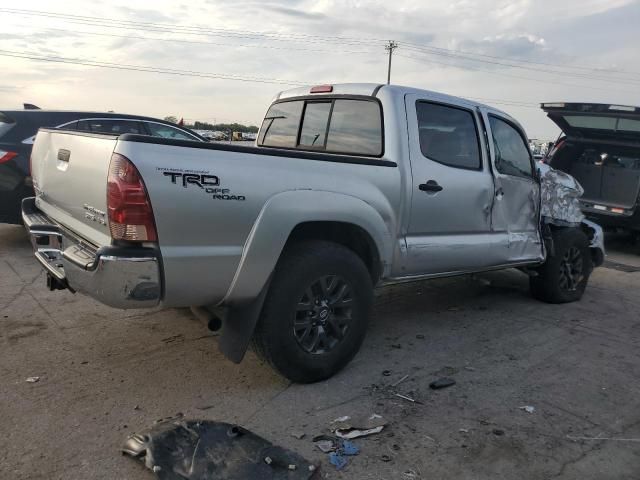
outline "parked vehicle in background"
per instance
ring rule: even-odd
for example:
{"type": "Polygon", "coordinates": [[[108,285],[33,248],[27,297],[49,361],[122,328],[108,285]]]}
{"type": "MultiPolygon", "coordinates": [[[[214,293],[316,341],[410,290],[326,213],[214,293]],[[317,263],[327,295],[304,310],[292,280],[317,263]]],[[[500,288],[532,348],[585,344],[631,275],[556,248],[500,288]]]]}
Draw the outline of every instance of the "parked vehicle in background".
{"type": "Polygon", "coordinates": [[[155,118],[111,113],[59,111],[42,110],[35,108],[28,108],[24,110],[10,110],[0,111],[0,223],[22,223],[20,207],[22,199],[33,195],[29,167],[29,158],[37,130],[41,127],[56,127],[94,133],[122,134],[131,133],[183,140],[205,141],[202,137],[187,129],[155,118]]]}
{"type": "Polygon", "coordinates": [[[547,157],[547,163],[554,168],[568,173],[579,181],[585,192],[581,200],[582,209],[587,217],[606,227],[621,228],[640,233],[640,107],[605,104],[579,103],[543,103],[542,108],[553,121],[562,129],[563,135],[557,142],[547,157]]]}
{"type": "Polygon", "coordinates": [[[546,184],[543,198],[540,178],[520,124],[504,112],[467,100],[418,89],[370,84],[349,84],[295,89],[278,94],[265,116],[255,147],[155,138],[135,134],[103,135],[44,129],[37,135],[32,164],[36,197],[23,201],[23,215],[38,259],[48,273],[49,287],[78,290],[114,307],[192,306],[211,315],[211,325],[223,324],[219,345],[226,356],[239,363],[252,339],[257,352],[282,374],[296,382],[315,382],[333,375],[355,356],[364,338],[376,285],[516,267],[528,274],[534,297],[554,304],[581,299],[593,267],[603,262],[602,229],[583,219],[576,201],[574,216],[563,219],[572,198],[546,184]]]}

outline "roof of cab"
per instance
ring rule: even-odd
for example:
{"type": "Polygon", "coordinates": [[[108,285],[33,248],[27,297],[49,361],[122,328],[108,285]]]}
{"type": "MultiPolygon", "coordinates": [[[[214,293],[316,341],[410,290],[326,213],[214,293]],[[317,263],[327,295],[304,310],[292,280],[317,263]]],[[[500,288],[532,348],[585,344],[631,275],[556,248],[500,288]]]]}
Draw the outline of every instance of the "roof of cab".
{"type": "MultiPolygon", "coordinates": [[[[453,101],[466,103],[471,108],[479,107],[484,108],[493,113],[495,113],[517,122],[512,116],[503,111],[482,103],[468,99],[445,94],[429,90],[391,84],[387,85],[371,83],[346,83],[342,84],[331,84],[332,90],[330,93],[324,93],[324,95],[349,95],[378,96],[380,91],[385,90],[395,95],[402,96],[406,94],[412,94],[423,95],[427,98],[445,103],[453,101]]],[[[317,95],[311,93],[312,86],[303,86],[279,92],[274,98],[273,101],[288,99],[298,97],[305,97],[317,95]]]]}

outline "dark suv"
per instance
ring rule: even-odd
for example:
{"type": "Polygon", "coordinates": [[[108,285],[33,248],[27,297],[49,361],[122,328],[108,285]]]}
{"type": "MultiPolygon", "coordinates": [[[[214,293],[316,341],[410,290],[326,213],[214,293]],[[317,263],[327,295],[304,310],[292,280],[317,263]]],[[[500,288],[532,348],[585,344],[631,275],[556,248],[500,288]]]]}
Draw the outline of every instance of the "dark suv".
{"type": "Polygon", "coordinates": [[[188,129],[155,118],[109,113],[33,110],[18,110],[14,111],[0,111],[0,223],[21,223],[21,202],[24,197],[33,196],[30,174],[29,158],[36,133],[40,127],[53,127],[90,132],[116,134],[132,133],[183,140],[206,141],[203,137],[188,129]]]}
{"type": "Polygon", "coordinates": [[[588,217],[604,227],[622,228],[634,232],[640,232],[640,107],[605,104],[579,103],[544,103],[541,107],[547,114],[563,131],[563,135],[556,143],[546,160],[552,167],[566,172],[573,176],[584,187],[584,194],[580,200],[583,213],[588,217]]]}

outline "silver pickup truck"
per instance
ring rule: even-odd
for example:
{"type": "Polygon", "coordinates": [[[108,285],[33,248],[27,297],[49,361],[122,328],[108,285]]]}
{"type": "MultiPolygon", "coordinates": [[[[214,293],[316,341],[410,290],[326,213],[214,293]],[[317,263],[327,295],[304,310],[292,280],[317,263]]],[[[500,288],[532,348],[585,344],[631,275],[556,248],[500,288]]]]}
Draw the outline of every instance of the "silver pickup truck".
{"type": "Polygon", "coordinates": [[[295,382],[314,382],[331,376],[351,360],[363,341],[372,304],[374,286],[514,267],[528,275],[534,298],[556,303],[580,300],[593,267],[603,262],[602,230],[562,205],[580,186],[566,187],[570,177],[545,189],[541,174],[532,159],[522,127],[510,115],[478,103],[423,90],[388,85],[346,84],[294,89],[277,94],[264,119],[255,146],[246,147],[157,138],[133,134],[114,136],[45,129],[39,130],[32,153],[32,172],[36,196],[23,202],[23,217],[38,259],[47,272],[49,288],[78,291],[116,308],[193,307],[209,315],[211,328],[222,328],[219,345],[227,357],[239,363],[250,345],[279,372],[295,382]]]}

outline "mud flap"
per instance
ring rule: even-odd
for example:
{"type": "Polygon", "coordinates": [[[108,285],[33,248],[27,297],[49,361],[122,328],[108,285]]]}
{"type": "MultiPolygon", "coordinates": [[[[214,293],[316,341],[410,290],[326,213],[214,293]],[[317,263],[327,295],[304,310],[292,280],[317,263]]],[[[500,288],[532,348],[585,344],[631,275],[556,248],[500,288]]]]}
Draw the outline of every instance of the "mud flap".
{"type": "Polygon", "coordinates": [[[249,346],[250,342],[261,312],[271,281],[270,276],[258,296],[248,302],[240,304],[232,304],[219,313],[223,324],[218,346],[221,353],[230,360],[235,363],[240,363],[243,359],[249,346]]]}

